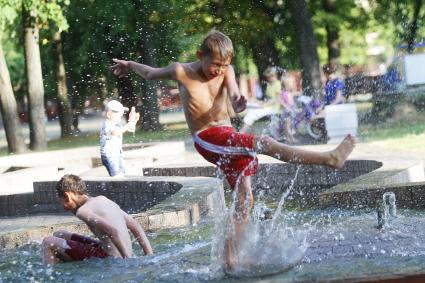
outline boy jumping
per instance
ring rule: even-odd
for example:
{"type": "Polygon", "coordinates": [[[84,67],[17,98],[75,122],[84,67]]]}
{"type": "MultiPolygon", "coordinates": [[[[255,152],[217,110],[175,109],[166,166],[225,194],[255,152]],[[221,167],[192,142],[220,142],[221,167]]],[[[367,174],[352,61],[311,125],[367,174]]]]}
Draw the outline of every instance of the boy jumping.
{"type": "Polygon", "coordinates": [[[127,75],[130,71],[134,71],[143,78],[147,80],[170,79],[178,83],[187,123],[193,137],[195,148],[206,160],[215,164],[223,171],[232,189],[236,191],[236,197],[235,212],[233,216],[234,231],[227,236],[225,247],[225,269],[231,271],[238,263],[239,240],[243,229],[248,220],[249,211],[253,203],[250,176],[256,173],[257,163],[256,153],[265,154],[286,162],[305,164],[317,164],[326,165],[340,169],[355,146],[355,139],[349,135],[333,150],[328,152],[314,152],[296,148],[280,143],[269,137],[238,133],[231,125],[226,105],[227,95],[231,99],[234,110],[238,113],[245,109],[247,100],[240,93],[235,77],[235,72],[230,64],[234,54],[232,42],[228,37],[219,31],[213,30],[205,38],[197,54],[199,60],[191,63],[175,63],[163,68],[156,68],[135,62],[115,59],[112,68],[114,74],[119,77],[127,75]]]}
{"type": "Polygon", "coordinates": [[[152,249],[149,241],[140,225],[129,215],[120,209],[116,203],[103,196],[89,197],[86,188],[85,184],[82,179],[74,175],[64,175],[56,186],[59,201],[65,209],[72,212],[80,219],[85,222],[93,233],[99,240],[92,239],[84,236],[64,231],[57,231],[51,236],[44,238],[42,244],[42,250],[44,263],[52,265],[60,262],[79,261],[93,257],[104,258],[111,256],[121,258],[128,258],[133,256],[131,239],[127,229],[131,231],[143,249],[145,255],[152,254],[152,249]]]}

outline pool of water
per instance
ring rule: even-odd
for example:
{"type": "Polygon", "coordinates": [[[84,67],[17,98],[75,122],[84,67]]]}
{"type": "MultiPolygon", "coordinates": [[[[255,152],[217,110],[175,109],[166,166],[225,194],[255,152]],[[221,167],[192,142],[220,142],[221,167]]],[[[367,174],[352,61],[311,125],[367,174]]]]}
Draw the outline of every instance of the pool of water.
{"type": "Polygon", "coordinates": [[[211,248],[215,233],[214,225],[211,220],[192,227],[167,231],[149,235],[156,254],[147,257],[141,256],[141,249],[135,244],[137,258],[124,260],[114,259],[99,260],[93,259],[82,262],[64,263],[50,268],[41,264],[40,243],[31,243],[13,250],[2,251],[0,255],[0,282],[180,282],[197,282],[201,281],[222,282],[304,282],[385,277],[423,272],[425,265],[425,211],[399,210],[397,218],[390,219],[390,226],[383,229],[377,229],[376,211],[322,210],[307,210],[305,211],[284,211],[281,221],[285,221],[290,229],[306,231],[307,248],[301,261],[294,267],[285,272],[270,276],[250,278],[234,278],[225,274],[220,267],[211,260],[211,248]]]}

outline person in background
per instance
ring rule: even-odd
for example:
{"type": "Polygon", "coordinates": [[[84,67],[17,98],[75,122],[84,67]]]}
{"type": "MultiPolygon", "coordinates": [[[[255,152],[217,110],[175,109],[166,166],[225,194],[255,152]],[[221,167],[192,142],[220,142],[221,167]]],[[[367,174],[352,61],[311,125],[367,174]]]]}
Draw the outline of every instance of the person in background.
{"type": "Polygon", "coordinates": [[[331,105],[340,104],[345,102],[345,89],[344,82],[336,73],[336,65],[331,63],[330,63],[323,66],[323,72],[325,77],[324,96],[324,106],[331,105]]]}
{"type": "Polygon", "coordinates": [[[107,103],[105,110],[106,112],[106,118],[102,125],[100,133],[100,151],[102,163],[106,168],[110,177],[123,177],[125,172],[122,146],[123,140],[123,133],[129,131],[134,132],[135,130],[136,124],[140,117],[139,113],[135,113],[135,107],[132,107],[132,111],[130,113],[128,124],[122,125],[121,123],[124,112],[130,110],[126,107],[116,100],[112,100],[107,103]]]}
{"type": "MultiPolygon", "coordinates": [[[[281,108],[279,98],[282,89],[280,80],[279,80],[277,75],[277,71],[275,67],[268,67],[264,73],[267,80],[267,85],[265,93],[265,102],[251,108],[249,108],[246,114],[243,119],[243,126],[240,131],[242,133],[247,133],[251,132],[253,124],[260,119],[266,116],[270,116],[279,113],[281,108]]],[[[250,105],[248,103],[248,108],[250,105]]]]}
{"type": "Polygon", "coordinates": [[[297,91],[295,81],[295,79],[288,74],[283,74],[281,78],[282,83],[284,87],[280,95],[280,102],[282,106],[281,118],[281,122],[283,125],[283,129],[284,133],[287,143],[293,144],[297,142],[297,141],[293,135],[293,131],[292,127],[293,119],[296,114],[296,106],[294,96],[297,91]]]}

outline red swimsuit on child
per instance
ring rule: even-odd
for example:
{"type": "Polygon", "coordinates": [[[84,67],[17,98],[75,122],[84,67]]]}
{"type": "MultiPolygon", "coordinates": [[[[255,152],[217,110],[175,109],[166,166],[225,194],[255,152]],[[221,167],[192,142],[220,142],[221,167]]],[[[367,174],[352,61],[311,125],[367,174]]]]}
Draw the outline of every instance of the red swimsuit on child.
{"type": "Polygon", "coordinates": [[[196,149],[206,160],[218,166],[224,173],[231,187],[234,188],[240,176],[248,176],[253,175],[257,172],[258,162],[254,147],[254,135],[239,133],[231,126],[216,126],[204,130],[198,133],[193,137],[196,149]]]}

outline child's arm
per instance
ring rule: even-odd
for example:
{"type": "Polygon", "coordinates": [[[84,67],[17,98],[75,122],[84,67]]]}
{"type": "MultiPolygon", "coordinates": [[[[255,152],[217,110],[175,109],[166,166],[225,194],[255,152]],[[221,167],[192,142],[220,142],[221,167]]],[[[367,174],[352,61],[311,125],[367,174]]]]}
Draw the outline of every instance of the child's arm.
{"type": "Polygon", "coordinates": [[[336,93],[334,101],[331,104],[331,105],[335,105],[340,103],[344,103],[345,102],[345,98],[342,94],[342,91],[340,90],[336,90],[336,93]]]}
{"type": "Polygon", "coordinates": [[[153,251],[149,241],[145,233],[141,227],[131,216],[124,212],[123,211],[127,227],[133,234],[139,243],[143,250],[145,255],[149,255],[153,253],[153,251]]]}
{"type": "Polygon", "coordinates": [[[229,66],[226,72],[224,80],[225,80],[225,85],[233,107],[236,113],[239,113],[245,110],[247,103],[247,99],[241,94],[238,86],[236,81],[235,74],[234,70],[232,66],[229,66]]]}
{"type": "Polygon", "coordinates": [[[153,80],[164,79],[177,80],[177,69],[179,64],[175,63],[163,68],[156,68],[146,65],[142,64],[132,61],[113,59],[116,64],[111,67],[113,71],[114,75],[118,76],[120,78],[124,76],[128,73],[133,70],[145,80],[153,80]]]}
{"type": "MultiPolygon", "coordinates": [[[[119,136],[128,131],[134,131],[135,127],[137,123],[140,118],[140,114],[138,112],[130,112],[130,116],[127,124],[126,124],[121,128],[117,128],[115,127],[111,129],[111,134],[115,136],[119,136]]],[[[133,110],[134,106],[133,105],[132,110],[133,111],[135,110],[133,110]]]]}
{"type": "Polygon", "coordinates": [[[136,122],[132,121],[130,121],[121,128],[114,128],[111,130],[111,134],[115,136],[119,136],[133,128],[134,128],[135,125],[137,121],[136,119],[136,122]]]}
{"type": "Polygon", "coordinates": [[[119,237],[119,230],[107,223],[105,219],[95,214],[91,211],[87,209],[79,209],[76,215],[77,217],[86,223],[91,227],[95,227],[111,239],[113,244],[115,245],[123,258],[128,258],[132,256],[132,255],[128,253],[119,237]]]}

